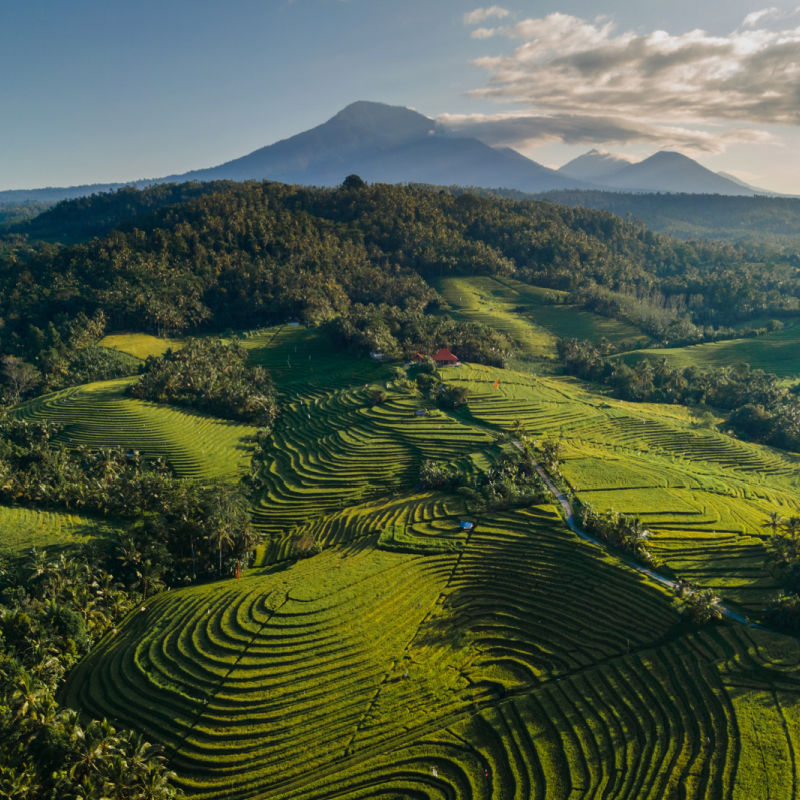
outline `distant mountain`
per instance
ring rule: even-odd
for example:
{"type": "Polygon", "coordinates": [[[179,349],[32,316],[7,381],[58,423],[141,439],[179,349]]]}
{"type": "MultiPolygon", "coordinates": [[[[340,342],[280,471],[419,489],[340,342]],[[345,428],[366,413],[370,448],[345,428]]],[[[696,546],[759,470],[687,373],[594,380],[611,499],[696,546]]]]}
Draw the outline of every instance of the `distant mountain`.
{"type": "MultiPolygon", "coordinates": [[[[0,190],[0,207],[7,206],[20,206],[28,202],[49,203],[54,204],[63,200],[72,199],[116,190],[126,185],[122,183],[110,183],[106,184],[91,184],[68,187],[50,187],[38,189],[28,189],[0,190]]],[[[146,181],[136,182],[135,186],[142,188],[150,182],[146,181]]]]}
{"type": "Polygon", "coordinates": [[[731,181],[742,187],[751,191],[757,195],[771,197],[780,197],[795,198],[798,196],[788,194],[775,192],[757,187],[744,181],[729,173],[725,172],[717,172],[718,175],[731,181]]]}
{"type": "Polygon", "coordinates": [[[543,191],[560,188],[577,188],[585,184],[551,170],[511,150],[493,148],[473,138],[454,137],[441,130],[433,120],[407,108],[361,101],[350,105],[319,126],[215,167],[170,176],[161,180],[182,181],[187,180],[252,179],[316,185],[337,185],[351,172],[370,182],[404,183],[413,182],[446,185],[507,187],[527,191],[543,191]]]}
{"type": "MultiPolygon", "coordinates": [[[[638,163],[594,149],[554,171],[509,148],[491,146],[475,138],[456,136],[433,120],[408,108],[361,100],[346,107],[323,124],[219,165],[154,179],[135,181],[137,187],[168,182],[235,180],[268,180],[287,183],[326,186],[337,185],[349,174],[356,173],[368,182],[421,183],[449,186],[500,188],[529,193],[579,189],[671,193],[691,193],[753,196],[762,192],[737,180],[713,172],[680,153],[661,151],[638,163]]],[[[116,189],[124,184],[100,184],[70,187],[0,192],[0,205],[30,202],[52,202],[116,189]]]]}
{"type": "Polygon", "coordinates": [[[613,188],[638,191],[703,194],[740,195],[754,195],[755,192],[704,167],[694,160],[677,152],[661,151],[640,162],[627,165],[605,179],[604,183],[613,188]]]}
{"type": "Polygon", "coordinates": [[[635,163],[616,155],[593,149],[560,167],[558,172],[574,179],[593,183],[604,188],[629,191],[696,194],[718,194],[732,196],[781,196],[746,183],[729,174],[713,172],[692,159],[679,153],[667,151],[658,152],[646,159],[635,163]]]}
{"type": "Polygon", "coordinates": [[[624,168],[631,165],[630,160],[597,149],[593,149],[588,152],[572,160],[558,169],[559,174],[581,181],[599,184],[605,184],[607,178],[614,176],[624,168]]]}

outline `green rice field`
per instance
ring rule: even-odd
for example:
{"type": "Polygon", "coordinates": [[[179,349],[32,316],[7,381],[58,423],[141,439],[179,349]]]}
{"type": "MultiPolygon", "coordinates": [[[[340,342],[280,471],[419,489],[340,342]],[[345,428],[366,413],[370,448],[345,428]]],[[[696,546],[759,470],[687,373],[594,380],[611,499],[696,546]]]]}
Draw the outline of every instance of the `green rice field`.
{"type": "MultiPolygon", "coordinates": [[[[561,485],[582,503],[638,516],[650,531],[648,547],[666,572],[712,590],[747,614],[757,615],[781,589],[764,558],[768,515],[800,515],[800,457],[697,427],[688,408],[613,400],[577,380],[526,368],[548,364],[554,339],[571,324],[623,342],[639,333],[559,304],[558,294],[508,281],[447,279],[440,288],[458,312],[503,329],[526,349],[518,370],[469,365],[439,371],[443,380],[468,389],[467,407],[445,413],[392,383],[391,367],[336,351],[317,331],[287,325],[249,333],[242,338],[252,363],[266,366],[273,375],[282,407],[263,453],[260,490],[253,498],[253,523],[264,535],[253,567],[241,577],[161,592],[133,613],[71,672],[63,696],[72,707],[138,730],[161,745],[182,789],[195,800],[378,798],[560,800],[591,798],[742,800],[799,797],[796,757],[800,743],[800,643],[789,637],[731,622],[697,628],[683,620],[668,589],[568,530],[556,506],[545,504],[469,515],[458,493],[426,490],[417,484],[424,458],[457,464],[473,475],[489,468],[514,430],[561,442],[561,485]],[[387,402],[372,406],[370,389],[384,388],[387,402]],[[470,532],[458,528],[465,517],[476,523],[470,532]]],[[[124,380],[85,385],[20,405],[18,415],[63,423],[65,443],[126,446],[164,456],[186,478],[236,480],[248,471],[254,429],[126,397],[124,380]]],[[[11,548],[59,537],[68,545],[92,531],[67,515],[0,509],[0,535],[11,548]]]]}
{"type": "Polygon", "coordinates": [[[91,518],[69,513],[37,510],[20,507],[0,506],[0,549],[16,554],[22,553],[34,547],[39,548],[66,547],[87,542],[94,536],[106,530],[108,526],[91,518]]]}
{"type": "Polygon", "coordinates": [[[174,350],[179,349],[183,346],[183,339],[163,338],[141,333],[127,333],[125,334],[111,334],[104,337],[98,344],[109,349],[115,349],[143,360],[149,356],[160,356],[170,349],[174,350]]]}
{"type": "Polygon", "coordinates": [[[800,324],[795,323],[784,328],[758,337],[736,339],[677,348],[655,348],[639,350],[619,356],[632,365],[645,357],[655,364],[665,358],[673,368],[696,367],[702,369],[716,369],[744,364],[748,364],[751,368],[773,373],[783,378],[800,378],[800,324]]]}
{"type": "Polygon", "coordinates": [[[123,392],[132,379],[124,378],[74,387],[43,396],[18,407],[16,414],[25,419],[50,421],[65,426],[59,438],[67,444],[95,447],[120,447],[138,450],[146,456],[164,456],[180,477],[200,479],[217,478],[225,480],[238,479],[248,468],[255,428],[193,412],[127,397],[123,392]]]}
{"type": "Polygon", "coordinates": [[[533,286],[508,278],[473,277],[443,278],[436,286],[457,317],[483,323],[506,334],[519,350],[519,358],[511,365],[519,369],[527,361],[537,362],[541,368],[551,366],[556,357],[556,341],[562,337],[572,337],[597,341],[604,338],[617,344],[626,344],[630,347],[643,347],[649,340],[641,331],[625,323],[576,308],[565,303],[566,293],[533,286]]]}

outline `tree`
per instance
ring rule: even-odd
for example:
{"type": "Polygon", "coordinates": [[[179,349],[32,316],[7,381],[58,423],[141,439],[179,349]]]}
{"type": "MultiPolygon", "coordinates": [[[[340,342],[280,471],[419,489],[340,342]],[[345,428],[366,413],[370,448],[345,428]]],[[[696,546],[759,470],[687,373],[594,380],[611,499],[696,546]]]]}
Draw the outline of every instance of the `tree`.
{"type": "Polygon", "coordinates": [[[346,177],[342,183],[342,188],[348,190],[358,190],[364,188],[366,184],[361,177],[356,174],[351,174],[346,177]]]}
{"type": "Polygon", "coordinates": [[[700,625],[722,620],[724,613],[720,598],[709,589],[694,589],[688,588],[683,593],[681,599],[684,614],[693,622],[700,625]]]}
{"type": "Polygon", "coordinates": [[[11,355],[2,356],[2,373],[7,390],[9,401],[13,404],[17,403],[24,395],[38,384],[41,379],[41,373],[34,366],[11,355]]]}

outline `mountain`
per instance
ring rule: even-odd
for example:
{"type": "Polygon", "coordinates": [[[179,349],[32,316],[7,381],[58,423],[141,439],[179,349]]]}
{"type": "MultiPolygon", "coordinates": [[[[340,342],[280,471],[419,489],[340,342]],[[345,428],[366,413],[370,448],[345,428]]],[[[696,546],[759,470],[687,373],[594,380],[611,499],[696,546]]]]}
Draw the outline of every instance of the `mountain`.
{"type": "Polygon", "coordinates": [[[372,102],[360,101],[348,106],[326,122],[314,128],[215,167],[169,176],[162,180],[179,181],[190,180],[249,179],[318,185],[337,185],[349,173],[356,173],[369,182],[405,183],[412,182],[449,185],[506,187],[529,191],[580,187],[580,182],[542,166],[512,150],[493,148],[473,138],[454,137],[441,130],[434,121],[410,109],[372,102]]]}
{"type": "Polygon", "coordinates": [[[621,157],[595,148],[563,165],[557,170],[560,174],[609,189],[619,189],[629,191],[700,194],[719,194],[735,196],[779,195],[748,184],[729,174],[713,172],[692,159],[675,152],[661,151],[642,161],[634,163],[621,157]]]}
{"type": "Polygon", "coordinates": [[[758,195],[770,197],[781,197],[796,198],[797,195],[784,194],[760,188],[746,182],[727,172],[717,172],[718,175],[731,181],[744,188],[749,190],[758,195]]]}
{"type": "MultiPolygon", "coordinates": [[[[368,182],[411,183],[509,189],[529,193],[579,189],[743,195],[752,196],[760,191],[707,169],[695,161],[678,153],[662,151],[638,163],[594,149],[554,171],[507,147],[493,147],[475,138],[454,135],[431,119],[411,109],[374,102],[358,101],[347,106],[321,125],[216,166],[135,182],[140,187],[154,183],[229,180],[266,180],[297,184],[328,186],[340,184],[344,177],[355,172],[368,182]]],[[[115,189],[123,184],[96,185],[0,192],[0,204],[17,204],[30,201],[49,202],[115,189]]]]}
{"type": "Polygon", "coordinates": [[[734,195],[754,195],[755,192],[704,167],[694,160],[676,152],[661,151],[640,162],[625,166],[612,175],[607,176],[604,183],[613,188],[637,191],[734,195]]]}
{"type": "MultiPolygon", "coordinates": [[[[127,185],[122,183],[109,183],[107,184],[91,184],[66,187],[50,187],[35,189],[0,190],[0,207],[7,206],[20,206],[26,203],[34,202],[45,203],[55,203],[65,200],[113,191],[127,185]]],[[[142,188],[151,182],[145,181],[134,183],[138,187],[142,188]]]]}
{"type": "Polygon", "coordinates": [[[597,149],[593,149],[588,152],[572,160],[558,169],[558,173],[577,180],[598,184],[603,184],[609,178],[631,164],[629,160],[597,149]]]}

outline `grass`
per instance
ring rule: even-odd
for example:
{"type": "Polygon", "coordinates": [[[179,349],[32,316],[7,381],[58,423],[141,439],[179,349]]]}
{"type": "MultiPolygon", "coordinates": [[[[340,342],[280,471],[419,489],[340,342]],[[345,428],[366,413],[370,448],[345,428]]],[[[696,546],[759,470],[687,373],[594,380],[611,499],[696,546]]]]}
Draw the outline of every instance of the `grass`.
{"type": "MultiPolygon", "coordinates": [[[[648,546],[665,567],[755,613],[779,590],[765,563],[768,512],[800,514],[800,463],[796,456],[696,427],[688,408],[613,400],[571,377],[531,375],[530,364],[547,367],[556,335],[605,336],[630,343],[634,330],[562,305],[556,292],[495,279],[447,279],[440,287],[462,315],[505,329],[524,350],[519,372],[466,364],[444,376],[469,390],[467,409],[416,416],[422,402],[392,385],[390,367],[339,352],[316,332],[288,325],[250,333],[243,339],[252,363],[266,365],[274,376],[283,407],[267,446],[263,490],[255,501],[254,522],[268,537],[242,581],[228,580],[161,593],[124,621],[70,675],[63,696],[74,708],[133,727],[163,745],[180,784],[193,799],[331,800],[335,798],[648,798],[652,799],[794,797],[800,730],[800,644],[792,639],[731,624],[696,630],[682,621],[667,591],[568,530],[552,505],[482,513],[469,534],[456,529],[466,510],[458,494],[427,491],[416,485],[421,461],[430,457],[478,473],[497,459],[501,435],[521,424],[532,437],[561,441],[563,482],[581,502],[640,516],[652,533],[648,546]],[[373,387],[385,388],[387,401],[373,407],[368,400],[373,387]]],[[[239,476],[249,461],[248,428],[123,397],[124,380],[71,389],[25,404],[18,413],[65,423],[65,441],[127,445],[167,456],[188,477],[239,476]]]]}
{"type": "Polygon", "coordinates": [[[460,553],[416,555],[377,550],[373,536],[330,549],[286,569],[255,571],[243,578],[161,594],[133,615],[69,676],[66,699],[89,713],[110,715],[163,743],[183,788],[195,798],[312,798],[401,796],[560,798],[597,796],[643,798],[727,797],[763,783],[765,762],[773,796],[790,796],[794,778],[785,761],[800,732],[800,697],[794,675],[800,663],[800,645],[788,639],[739,627],[695,632],[682,628],[664,592],[568,532],[548,506],[483,519],[460,553]]]}
{"type": "Polygon", "coordinates": [[[299,326],[284,325],[246,333],[241,342],[250,353],[250,364],[265,366],[273,377],[278,395],[296,400],[312,400],[329,395],[333,391],[351,388],[355,385],[377,382],[382,383],[388,380],[391,371],[389,367],[366,358],[358,358],[341,350],[335,343],[318,331],[299,326]]]}
{"type": "Polygon", "coordinates": [[[600,510],[612,510],[638,515],[653,533],[648,548],[665,566],[688,581],[712,588],[729,600],[755,612],[768,604],[779,588],[769,569],[764,544],[770,510],[788,516],[800,512],[800,462],[796,456],[693,426],[689,411],[680,407],[627,403],[596,396],[570,378],[535,378],[519,373],[505,372],[497,389],[493,387],[496,371],[476,366],[462,369],[457,380],[470,389],[470,415],[479,422],[510,431],[518,419],[532,436],[554,438],[563,443],[563,478],[576,497],[600,510]]]}
{"type": "Polygon", "coordinates": [[[754,369],[761,369],[784,378],[800,378],[800,324],[795,324],[778,331],[768,333],[759,337],[736,339],[677,348],[655,348],[639,350],[619,356],[631,365],[645,358],[656,364],[665,358],[672,367],[681,369],[692,366],[707,370],[748,364],[754,369]]]}
{"type": "Polygon", "coordinates": [[[373,536],[331,549],[284,570],[255,572],[242,579],[161,594],[101,644],[73,675],[66,691],[70,701],[95,714],[110,714],[165,744],[187,790],[196,797],[240,797],[268,791],[286,781],[311,781],[316,770],[326,770],[338,760],[387,747],[400,732],[443,727],[441,719],[463,719],[505,694],[554,680],[668,635],[677,617],[661,591],[579,541],[563,528],[551,507],[503,514],[479,526],[459,553],[420,556],[378,550],[373,536]]]}
{"type": "Polygon", "coordinates": [[[148,334],[138,333],[122,333],[107,335],[98,342],[99,345],[110,349],[115,349],[143,360],[150,356],[161,356],[169,349],[176,350],[181,348],[185,342],[181,339],[156,337],[148,334]]]}
{"type": "Polygon", "coordinates": [[[358,504],[392,491],[400,491],[416,483],[421,461],[426,458],[454,459],[491,444],[493,437],[485,432],[476,430],[438,412],[422,416],[414,415],[420,403],[416,398],[390,389],[388,402],[378,406],[370,406],[367,389],[361,388],[336,391],[310,399],[284,403],[282,413],[275,425],[266,458],[270,464],[266,487],[255,509],[255,521],[265,532],[275,535],[321,515],[358,504]]]}

